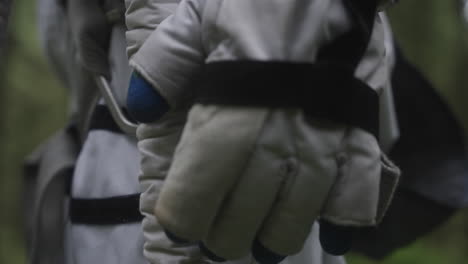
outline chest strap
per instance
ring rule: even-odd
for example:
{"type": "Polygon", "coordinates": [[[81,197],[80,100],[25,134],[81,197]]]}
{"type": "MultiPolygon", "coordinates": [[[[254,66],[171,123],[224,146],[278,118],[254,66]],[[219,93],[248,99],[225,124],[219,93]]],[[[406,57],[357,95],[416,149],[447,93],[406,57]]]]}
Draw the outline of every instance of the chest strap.
{"type": "Polygon", "coordinates": [[[69,215],[70,219],[73,224],[96,225],[113,225],[133,223],[139,222],[144,218],[139,211],[139,200],[140,194],[132,194],[129,195],[95,199],[73,198],[70,199],[69,210],[69,215]]]}
{"type": "Polygon", "coordinates": [[[379,133],[379,101],[378,94],[365,83],[356,78],[354,74],[367,49],[373,29],[376,14],[377,2],[370,0],[343,0],[351,21],[351,29],[320,49],[315,63],[296,63],[284,61],[257,61],[253,60],[237,61],[221,61],[206,64],[197,87],[195,102],[203,104],[213,104],[239,106],[281,108],[302,108],[308,117],[327,119],[366,130],[377,138],[379,133]]]}
{"type": "MultiPolygon", "coordinates": [[[[97,105],[94,110],[90,120],[89,131],[98,130],[102,130],[115,133],[120,134],[130,135],[124,132],[114,119],[110,110],[106,105],[97,105]]],[[[121,109],[122,113],[128,116],[126,109],[121,109]]]]}
{"type": "MultiPolygon", "coordinates": [[[[73,224],[92,225],[116,225],[140,222],[143,218],[139,211],[139,193],[129,195],[90,199],[88,198],[70,198],[69,207],[69,215],[70,219],[73,224]]],[[[125,133],[120,128],[114,120],[108,108],[104,105],[97,105],[92,115],[90,122],[90,131],[101,130],[124,135],[125,133]]],[[[67,193],[71,193],[69,189],[67,193]]]]}
{"type": "Polygon", "coordinates": [[[224,61],[207,64],[204,70],[205,77],[197,92],[198,96],[195,102],[203,104],[214,104],[255,107],[255,106],[275,108],[301,108],[309,116],[327,119],[362,128],[377,137],[379,118],[378,112],[379,108],[379,102],[377,93],[360,80],[354,77],[353,71],[340,65],[276,62],[246,61],[224,61]]]}

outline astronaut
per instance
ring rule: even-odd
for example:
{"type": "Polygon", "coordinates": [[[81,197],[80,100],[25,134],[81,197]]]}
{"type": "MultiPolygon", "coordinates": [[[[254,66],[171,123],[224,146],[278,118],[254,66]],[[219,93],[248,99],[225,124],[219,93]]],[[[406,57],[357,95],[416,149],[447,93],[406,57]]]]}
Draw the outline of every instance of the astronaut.
{"type": "MultiPolygon", "coordinates": [[[[323,248],[333,255],[344,254],[349,247],[353,227],[374,226],[380,221],[389,203],[398,179],[399,170],[385,158],[378,143],[379,111],[379,94],[383,94],[389,80],[389,65],[385,50],[384,24],[376,13],[378,3],[358,4],[345,1],[295,1],[284,3],[280,1],[214,0],[186,0],[181,2],[175,14],[162,22],[138,48],[129,48],[130,65],[134,68],[126,104],[131,115],[142,123],[136,131],[142,156],[140,181],[144,190],[139,204],[146,218],[164,227],[167,235],[175,242],[197,244],[206,256],[215,261],[233,260],[252,257],[259,263],[278,263],[290,255],[301,254],[307,249],[307,241],[316,238],[315,220],[321,219],[320,241],[323,248]]],[[[131,33],[140,13],[127,5],[127,25],[131,33]]],[[[144,251],[150,262],[159,262],[150,251],[144,251]]],[[[151,228],[146,228],[146,237],[152,237],[151,228]]],[[[147,239],[146,243],[150,248],[153,241],[147,239]]]]}
{"type": "MultiPolygon", "coordinates": [[[[42,0],[38,2],[40,35],[48,59],[65,87],[69,89],[70,100],[69,107],[71,125],[78,136],[79,154],[71,165],[72,176],[63,188],[48,192],[44,197],[50,197],[50,193],[56,193],[56,202],[66,208],[48,206],[47,199],[42,199],[44,206],[38,206],[38,226],[33,244],[33,252],[30,257],[32,263],[146,263],[142,253],[143,239],[141,228],[141,215],[138,210],[139,186],[137,178],[138,172],[138,154],[135,137],[122,132],[113,120],[106,106],[101,100],[94,76],[103,75],[110,79],[113,91],[121,106],[125,105],[126,90],[130,74],[125,48],[124,2],[116,0],[102,1],[74,1],[42,0]],[[53,221],[54,217],[60,219],[53,221]]],[[[58,155],[51,168],[59,167],[63,157],[58,155]]],[[[55,148],[64,148],[64,142],[55,141],[55,148]]],[[[51,178],[65,178],[58,174],[51,178]]]]}
{"type": "MultiPolygon", "coordinates": [[[[151,215],[145,214],[145,203],[142,207],[145,218],[143,222],[145,240],[150,242],[144,248],[138,205],[140,190],[137,180],[139,156],[133,136],[123,134],[110,115],[108,110],[101,99],[98,106],[93,106],[99,91],[92,76],[103,75],[111,78],[111,86],[119,102],[123,107],[130,72],[125,54],[124,26],[118,19],[123,13],[118,5],[121,1],[110,1],[110,6],[94,1],[69,1],[41,0],[39,4],[39,17],[42,41],[47,56],[58,76],[70,91],[70,103],[71,123],[78,128],[81,149],[77,162],[71,164],[74,169],[71,185],[58,190],[47,190],[47,197],[52,193],[58,196],[55,204],[45,201],[36,209],[41,222],[35,230],[35,238],[32,243],[33,251],[30,257],[32,263],[145,263],[149,261],[159,263],[209,263],[208,259],[202,254],[197,246],[176,244],[167,239],[161,227],[151,215]],[[66,212],[66,229],[62,230],[63,216],[66,212]],[[61,206],[65,200],[65,212],[61,206]],[[61,240],[65,230],[65,241],[61,240]],[[107,20],[117,18],[117,22],[107,20]]],[[[303,253],[289,259],[295,263],[316,263],[339,264],[344,263],[344,258],[326,255],[317,243],[317,239],[310,239],[303,253]]],[[[135,33],[136,40],[142,41],[151,31],[149,25],[153,27],[173,13],[178,2],[174,0],[172,4],[167,1],[160,1],[154,6],[160,18],[138,24],[135,33]]],[[[64,158],[56,155],[51,163],[55,166],[64,158]]],[[[170,149],[176,142],[166,141],[170,149]]],[[[53,141],[56,148],[64,143],[53,141]]],[[[127,36],[130,40],[133,32],[127,32],[127,36]]],[[[64,175],[53,175],[55,179],[64,175]]]]}
{"type": "MultiPolygon", "coordinates": [[[[101,104],[92,127],[86,149],[81,155],[74,181],[73,198],[83,205],[95,201],[118,203],[121,209],[113,212],[119,214],[106,224],[101,221],[99,225],[89,223],[90,219],[73,220],[67,227],[67,261],[61,259],[63,242],[53,239],[62,235],[62,225],[55,225],[62,220],[63,210],[59,209],[62,200],[40,199],[35,217],[28,217],[38,222],[35,239],[31,240],[33,245],[32,263],[105,263],[109,262],[136,263],[176,263],[180,262],[203,263],[209,262],[195,245],[173,243],[166,238],[161,227],[154,217],[153,208],[162,182],[155,178],[164,178],[174,146],[179,141],[178,136],[186,113],[181,113],[179,124],[175,124],[176,118],[166,122],[159,120],[160,130],[153,123],[150,133],[140,135],[153,138],[140,143],[147,146],[152,142],[155,148],[144,155],[145,164],[153,166],[153,172],[140,177],[140,183],[145,191],[142,196],[142,211],[145,217],[143,223],[146,244],[144,249],[145,259],[142,254],[143,242],[137,207],[139,192],[136,176],[138,172],[135,141],[117,128],[105,107],[101,104]],[[105,162],[110,166],[99,167],[105,162]],[[59,221],[51,221],[55,216],[59,221]],[[153,173],[160,169],[160,174],[153,173]]],[[[93,102],[97,92],[97,88],[92,77],[97,73],[113,77],[114,93],[118,94],[120,105],[124,106],[126,85],[130,74],[124,52],[123,24],[114,21],[124,14],[119,1],[77,1],[39,0],[40,36],[48,58],[60,78],[70,90],[70,124],[79,128],[79,137],[84,140],[88,134],[87,125],[90,113],[94,111],[93,102]],[[105,2],[115,2],[117,9],[101,5],[105,2]],[[110,45],[112,52],[111,59],[107,58],[110,45]]],[[[149,1],[127,0],[128,11],[127,25],[136,30],[127,32],[127,39],[134,41],[129,54],[134,54],[145,39],[163,19],[173,13],[178,1],[149,1]],[[141,13],[137,16],[130,16],[148,8],[150,12],[141,13]]],[[[382,252],[372,247],[379,245],[384,248],[386,254],[401,245],[394,233],[409,234],[414,230],[420,230],[420,217],[413,208],[428,208],[427,203],[409,206],[407,200],[401,200],[405,210],[396,209],[397,214],[386,223],[388,232],[372,239],[364,238],[369,253],[382,252]],[[407,222],[403,231],[400,225],[401,215],[405,216],[412,214],[411,223],[407,222]]],[[[423,194],[439,195],[436,200],[453,204],[453,197],[439,197],[454,194],[436,183],[432,189],[426,188],[427,182],[426,171],[432,172],[431,179],[438,177],[441,181],[451,177],[443,170],[434,170],[426,164],[433,164],[437,167],[445,157],[440,155],[440,148],[435,147],[437,154],[436,159],[422,159],[417,168],[405,174],[414,174],[421,184],[415,184],[423,194]]],[[[342,258],[329,255],[323,252],[318,241],[318,225],[315,224],[303,249],[299,254],[287,258],[283,263],[345,263],[342,258]]],[[[423,128],[423,133],[417,132],[418,142],[438,142],[445,137],[451,139],[460,137],[433,135],[427,140],[428,131],[437,131],[423,128]]],[[[54,152],[48,163],[41,159],[41,167],[62,168],[58,165],[69,158],[54,152]]],[[[402,152],[414,156],[414,136],[402,130],[407,147],[402,152]]],[[[47,153],[68,144],[59,137],[47,144],[47,153]]],[[[386,74],[384,70],[372,74],[375,78],[374,86],[381,87],[386,74]]],[[[368,60],[369,67],[374,67],[375,62],[385,68],[385,61],[368,60]]],[[[404,86],[401,90],[421,95],[419,90],[404,86]]],[[[412,104],[401,99],[415,97],[404,94],[397,102],[412,104]]],[[[384,88],[381,98],[388,98],[389,88],[384,88]]],[[[400,110],[402,117],[407,116],[409,107],[400,110]]],[[[250,263],[251,255],[236,263],[250,263]]],[[[380,137],[381,145],[388,145],[384,139],[389,137],[384,135],[380,137]]],[[[46,198],[58,190],[46,189],[46,198]]],[[[380,135],[396,129],[380,129],[380,135]]],[[[428,213],[424,223],[433,218],[433,213],[428,213]]],[[[414,164],[414,159],[403,158],[410,165],[414,164]]],[[[458,141],[451,144],[459,149],[461,145],[458,141]]],[[[456,181],[457,190],[465,186],[456,181]]],[[[387,53],[385,57],[387,62],[392,55],[387,53]]],[[[63,190],[59,190],[62,197],[67,193],[63,190]]],[[[448,127],[445,123],[434,127],[448,127]]],[[[380,29],[374,28],[375,35],[380,29]]],[[[163,101],[158,107],[165,106],[163,101]]],[[[428,109],[435,109],[432,104],[428,109]]],[[[29,216],[31,211],[26,209],[29,216]]]]}

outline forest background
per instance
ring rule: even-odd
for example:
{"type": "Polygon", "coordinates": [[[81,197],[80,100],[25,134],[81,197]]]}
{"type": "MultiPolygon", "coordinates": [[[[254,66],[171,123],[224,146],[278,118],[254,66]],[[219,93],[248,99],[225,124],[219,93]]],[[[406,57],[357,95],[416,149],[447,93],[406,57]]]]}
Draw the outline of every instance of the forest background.
{"type": "MultiPolygon", "coordinates": [[[[9,30],[9,42],[6,50],[0,60],[0,263],[15,264],[26,263],[24,234],[22,228],[23,222],[20,205],[22,185],[21,165],[25,156],[55,131],[65,124],[66,118],[67,91],[52,73],[43,55],[38,41],[36,17],[36,2],[32,0],[14,0],[9,30]]],[[[463,11],[459,1],[449,0],[404,0],[389,12],[396,37],[405,53],[435,85],[438,91],[454,112],[464,127],[468,139],[468,25],[463,18],[463,11]]],[[[462,210],[449,221],[427,236],[420,239],[406,248],[400,250],[381,263],[386,264],[468,264],[468,210],[462,210]]],[[[348,259],[350,264],[372,264],[377,263],[357,255],[350,255],[348,259]]]]}

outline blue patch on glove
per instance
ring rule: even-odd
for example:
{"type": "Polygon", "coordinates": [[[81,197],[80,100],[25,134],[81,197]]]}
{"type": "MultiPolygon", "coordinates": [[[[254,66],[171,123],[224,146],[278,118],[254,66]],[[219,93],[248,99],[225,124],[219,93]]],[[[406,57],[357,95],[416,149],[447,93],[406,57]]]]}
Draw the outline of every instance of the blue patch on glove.
{"type": "Polygon", "coordinates": [[[353,235],[355,228],[351,227],[343,226],[336,225],[326,221],[320,221],[320,230],[319,237],[323,250],[329,254],[337,256],[343,255],[350,250],[352,245],[353,235]]]}
{"type": "Polygon", "coordinates": [[[131,117],[137,121],[143,123],[147,123],[156,121],[160,119],[164,114],[168,112],[170,107],[166,100],[162,97],[154,87],[142,77],[135,72],[131,76],[127,97],[127,109],[131,117]]]}

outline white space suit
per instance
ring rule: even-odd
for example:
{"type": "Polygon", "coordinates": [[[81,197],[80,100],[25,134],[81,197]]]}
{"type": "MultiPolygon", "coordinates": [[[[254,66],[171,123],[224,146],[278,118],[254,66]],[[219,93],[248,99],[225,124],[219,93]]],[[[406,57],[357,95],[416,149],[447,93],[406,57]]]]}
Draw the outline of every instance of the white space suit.
{"type": "MultiPolygon", "coordinates": [[[[136,141],[132,135],[126,135],[111,125],[112,119],[103,105],[95,108],[96,99],[99,93],[92,73],[83,68],[77,56],[77,49],[72,40],[69,22],[65,7],[58,0],[43,0],[38,2],[39,14],[40,36],[48,59],[64,85],[70,92],[70,122],[78,127],[81,139],[85,138],[78,159],[75,163],[71,182],[71,186],[64,186],[65,190],[61,188],[62,196],[66,196],[66,189],[70,188],[69,197],[64,201],[66,210],[62,212],[62,208],[46,208],[55,211],[65,213],[65,238],[59,246],[64,246],[65,252],[60,252],[62,248],[57,246],[49,250],[43,250],[44,245],[52,243],[48,238],[63,235],[63,226],[56,225],[54,230],[39,230],[34,247],[34,254],[31,259],[32,263],[146,263],[142,253],[143,239],[141,228],[141,216],[127,221],[114,220],[113,222],[97,221],[86,217],[90,213],[89,208],[75,210],[81,203],[96,202],[133,195],[137,198],[133,211],[138,212],[139,185],[137,180],[139,155],[136,146],[136,141]],[[94,111],[89,130],[85,127],[94,111]]],[[[125,27],[123,23],[113,25],[109,54],[109,60],[112,65],[111,70],[113,92],[123,107],[130,71],[125,51],[125,27]]],[[[46,215],[45,219],[52,216],[52,212],[45,210],[39,215],[46,215]]],[[[102,210],[99,214],[106,218],[111,212],[102,210]]],[[[62,157],[57,157],[56,163],[60,164],[62,157]]],[[[54,222],[49,220],[43,220],[44,223],[54,222]]],[[[64,142],[54,142],[59,146],[64,142]]],[[[109,205],[101,208],[109,209],[109,205]]]]}

